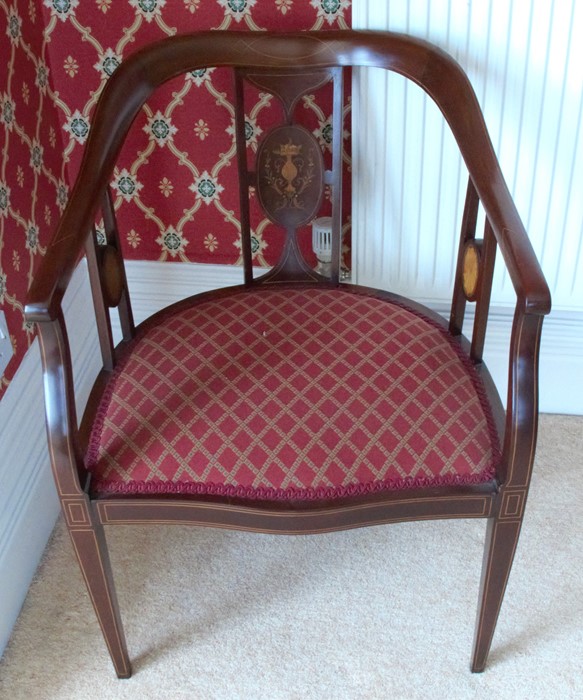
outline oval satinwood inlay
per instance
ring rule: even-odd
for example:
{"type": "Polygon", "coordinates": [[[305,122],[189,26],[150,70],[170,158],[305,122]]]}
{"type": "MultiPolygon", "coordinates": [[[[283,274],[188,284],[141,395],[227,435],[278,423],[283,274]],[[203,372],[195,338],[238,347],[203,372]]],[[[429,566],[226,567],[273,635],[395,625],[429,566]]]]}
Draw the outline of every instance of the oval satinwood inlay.
{"type": "Polygon", "coordinates": [[[100,255],[100,267],[103,293],[105,302],[109,307],[116,307],[119,305],[123,291],[123,262],[119,252],[113,245],[106,245],[99,249],[100,255]]]}
{"type": "Polygon", "coordinates": [[[464,253],[463,262],[462,282],[465,295],[468,301],[475,301],[477,296],[478,284],[480,272],[481,252],[481,241],[473,241],[467,243],[464,253]]]}

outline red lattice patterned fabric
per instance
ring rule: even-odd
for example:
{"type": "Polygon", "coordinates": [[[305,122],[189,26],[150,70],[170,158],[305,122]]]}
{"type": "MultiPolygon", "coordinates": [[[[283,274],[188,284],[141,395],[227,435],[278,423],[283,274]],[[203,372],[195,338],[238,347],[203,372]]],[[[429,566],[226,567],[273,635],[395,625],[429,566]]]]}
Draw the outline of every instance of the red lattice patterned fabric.
{"type": "Polygon", "coordinates": [[[479,377],[445,330],[429,320],[393,302],[347,291],[314,289],[274,290],[240,292],[171,314],[136,341],[107,390],[91,440],[87,463],[93,474],[93,490],[98,493],[153,493],[217,494],[274,499],[335,497],[384,489],[481,482],[493,478],[498,455],[497,440],[479,377]]]}

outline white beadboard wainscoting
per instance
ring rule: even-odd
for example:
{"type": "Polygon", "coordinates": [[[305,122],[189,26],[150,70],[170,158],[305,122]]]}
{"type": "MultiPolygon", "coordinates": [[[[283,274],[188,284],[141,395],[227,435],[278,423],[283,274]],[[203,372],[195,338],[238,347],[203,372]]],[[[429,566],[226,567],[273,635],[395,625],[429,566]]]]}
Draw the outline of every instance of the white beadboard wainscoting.
{"type": "MultiPolygon", "coordinates": [[[[541,410],[552,412],[583,413],[583,141],[580,134],[583,114],[583,1],[570,0],[410,0],[406,2],[377,2],[373,0],[352,0],[353,28],[404,32],[432,42],[451,54],[468,73],[481,105],[503,171],[551,289],[554,310],[544,323],[541,359],[541,410]]],[[[361,69],[353,73],[353,265],[355,281],[412,296],[443,311],[450,300],[467,175],[450,132],[435,104],[416,86],[400,76],[381,70],[361,69]]],[[[500,388],[504,392],[508,337],[512,314],[513,290],[498,258],[492,297],[493,314],[489,326],[485,357],[500,388]]]]}

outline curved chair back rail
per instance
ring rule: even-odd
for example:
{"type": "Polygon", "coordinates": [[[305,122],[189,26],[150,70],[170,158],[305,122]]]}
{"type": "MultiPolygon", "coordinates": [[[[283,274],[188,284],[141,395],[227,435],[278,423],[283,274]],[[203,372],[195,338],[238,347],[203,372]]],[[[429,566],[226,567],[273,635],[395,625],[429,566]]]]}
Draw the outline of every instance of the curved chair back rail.
{"type": "Polygon", "coordinates": [[[501,249],[521,306],[527,312],[543,314],[550,310],[550,295],[537,260],[503,178],[474,92],[465,74],[456,62],[444,52],[421,40],[398,34],[368,32],[338,31],[288,35],[264,33],[204,32],[169,38],[138,52],[121,64],[107,84],[94,117],[78,180],[83,186],[74,188],[65,213],[29,294],[27,308],[29,320],[38,321],[54,317],[82,248],[130,125],[145,102],[155,89],[168,80],[184,72],[211,66],[240,66],[248,68],[355,66],[379,67],[394,71],[415,82],[429,94],[441,110],[455,137],[501,249]]]}
{"type": "MultiPolygon", "coordinates": [[[[27,319],[38,323],[45,387],[46,421],[52,468],[69,532],[118,676],[127,678],[131,671],[103,533],[103,524],[172,522],[293,534],[430,518],[488,518],[488,523],[472,669],[484,670],[522,522],[536,446],[538,399],[538,356],[543,316],[551,309],[549,291],[498,164],[474,91],[460,66],[444,52],[421,40],[393,33],[340,31],[296,34],[208,32],[172,37],[142,49],[123,62],[106,85],[96,108],[80,171],[61,221],[31,287],[26,308],[27,319]],[[235,69],[237,161],[240,183],[245,284],[192,297],[163,310],[135,329],[109,184],[120,149],[136,115],[156,88],[181,73],[214,66],[235,69]],[[339,283],[342,71],[352,66],[385,68],[411,79],[432,97],[452,130],[469,173],[449,324],[425,307],[387,292],[339,283]],[[312,149],[311,134],[292,125],[294,100],[330,78],[334,86],[334,140],[331,172],[313,153],[318,191],[310,194],[308,214],[280,214],[267,200],[266,213],[286,229],[283,261],[261,278],[252,279],[247,188],[261,181],[245,161],[243,82],[246,78],[282,97],[286,121],[281,142],[267,134],[258,148],[257,168],[270,163],[268,147],[281,151],[289,134],[289,147],[312,149]],[[75,265],[86,249],[103,362],[81,424],[77,425],[71,358],[61,302],[75,265]],[[506,413],[482,359],[497,246],[517,293],[511,340],[506,413]],[[311,270],[297,249],[295,229],[317,213],[325,183],[333,190],[332,274],[329,280],[311,270]],[[119,310],[124,341],[114,349],[109,314],[111,307],[119,310]],[[467,302],[477,304],[471,343],[461,335],[467,302]],[[93,225],[99,208],[104,217],[106,244],[98,246],[93,225]],[[475,237],[479,205],[487,216],[482,240],[475,237]]],[[[291,189],[295,169],[290,163],[285,177],[291,189]]]]}

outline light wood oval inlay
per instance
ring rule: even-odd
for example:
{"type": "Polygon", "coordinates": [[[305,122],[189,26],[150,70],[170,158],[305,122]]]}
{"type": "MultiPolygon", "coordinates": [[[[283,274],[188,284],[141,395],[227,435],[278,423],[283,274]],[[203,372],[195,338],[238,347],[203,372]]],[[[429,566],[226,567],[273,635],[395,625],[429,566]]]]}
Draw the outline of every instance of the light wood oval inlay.
{"type": "Polygon", "coordinates": [[[463,276],[462,280],[464,293],[466,297],[469,301],[475,301],[477,293],[480,269],[481,251],[481,246],[480,242],[471,242],[466,245],[463,262],[463,276]]]}
{"type": "Polygon", "coordinates": [[[102,286],[105,303],[110,307],[115,307],[119,305],[123,291],[123,263],[120,254],[114,246],[110,245],[106,245],[100,251],[100,267],[102,286]]]}

